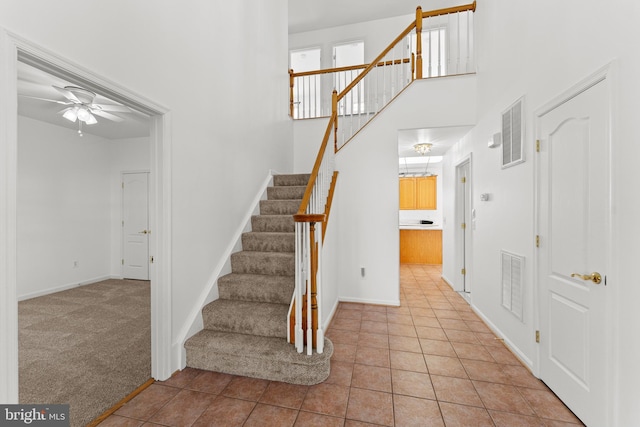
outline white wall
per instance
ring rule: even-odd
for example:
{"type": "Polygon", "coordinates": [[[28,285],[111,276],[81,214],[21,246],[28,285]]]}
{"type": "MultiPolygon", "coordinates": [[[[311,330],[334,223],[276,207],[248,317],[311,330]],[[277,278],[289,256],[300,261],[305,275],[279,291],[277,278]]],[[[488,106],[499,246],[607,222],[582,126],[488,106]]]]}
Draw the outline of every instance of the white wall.
{"type": "MultiPolygon", "coordinates": [[[[285,0],[241,0],[230,2],[123,0],[100,2],[6,0],[0,3],[0,26],[101,76],[168,108],[171,112],[172,232],[172,286],[171,317],[174,350],[183,345],[176,341],[208,279],[269,168],[284,173],[292,170],[292,134],[288,111],[287,4],[285,0]],[[101,28],[113,29],[106,38],[101,28]]],[[[172,363],[172,370],[178,370],[183,362],[176,357],[172,363]]]]}
{"type": "Polygon", "coordinates": [[[18,298],[25,299],[112,277],[121,277],[122,238],[121,231],[122,196],[120,183],[122,171],[140,171],[149,169],[149,138],[111,140],[87,134],[80,139],[76,132],[62,127],[19,116],[18,143],[18,298]]]}
{"type": "Polygon", "coordinates": [[[108,140],[86,134],[81,139],[75,131],[19,116],[18,129],[18,177],[17,268],[18,298],[23,299],[78,285],[84,283],[108,278],[110,261],[111,195],[110,184],[112,155],[108,140]]]}
{"type": "Polygon", "coordinates": [[[398,305],[399,301],[399,239],[398,220],[399,216],[398,157],[397,130],[429,127],[473,125],[475,119],[475,76],[462,76],[443,79],[416,81],[338,153],[336,157],[336,169],[340,172],[336,196],[337,220],[339,232],[337,244],[340,262],[338,266],[339,296],[341,300],[398,305]],[[424,99],[440,99],[439,103],[425,103],[424,99]],[[360,274],[360,267],[367,269],[364,279],[360,274]]]}
{"type": "MultiPolygon", "coordinates": [[[[608,2],[606,8],[586,7],[584,3],[576,1],[500,2],[493,0],[480,3],[476,15],[476,29],[478,56],[478,124],[445,159],[451,173],[456,162],[469,153],[473,153],[473,201],[477,216],[476,228],[473,232],[473,304],[499,329],[525,360],[532,361],[536,359],[533,265],[534,258],[533,149],[533,121],[535,109],[614,59],[617,79],[614,90],[613,139],[613,226],[612,269],[609,273],[612,321],[614,325],[612,358],[608,365],[613,367],[611,404],[611,426],[635,426],[640,418],[640,389],[636,386],[640,380],[640,342],[637,338],[640,313],[637,306],[640,296],[636,268],[640,253],[637,243],[640,232],[640,202],[635,177],[640,153],[640,133],[635,116],[640,109],[640,58],[637,54],[637,42],[640,38],[640,28],[637,24],[640,8],[639,4],[618,0],[608,2]],[[502,171],[499,164],[499,150],[489,150],[486,145],[487,138],[500,129],[500,113],[521,95],[525,95],[526,138],[525,143],[525,163],[502,171]],[[500,306],[500,273],[498,252],[501,248],[526,256],[524,322],[518,321],[500,306]],[[493,193],[493,201],[479,202],[479,193],[493,193]]],[[[445,244],[445,272],[450,271],[452,258],[448,256],[452,243],[449,239],[445,244]]],[[[452,206],[447,204],[445,217],[452,215],[452,206]]]]}

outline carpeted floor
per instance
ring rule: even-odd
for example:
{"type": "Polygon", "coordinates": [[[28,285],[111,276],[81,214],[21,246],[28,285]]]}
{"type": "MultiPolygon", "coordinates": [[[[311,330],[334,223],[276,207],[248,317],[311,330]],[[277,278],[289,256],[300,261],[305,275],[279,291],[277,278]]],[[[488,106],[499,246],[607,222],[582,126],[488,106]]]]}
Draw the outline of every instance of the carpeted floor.
{"type": "Polygon", "coordinates": [[[122,280],[109,280],[19,302],[19,402],[44,404],[55,403],[70,404],[71,426],[84,426],[101,414],[150,378],[150,287],[148,281],[122,280]]]}

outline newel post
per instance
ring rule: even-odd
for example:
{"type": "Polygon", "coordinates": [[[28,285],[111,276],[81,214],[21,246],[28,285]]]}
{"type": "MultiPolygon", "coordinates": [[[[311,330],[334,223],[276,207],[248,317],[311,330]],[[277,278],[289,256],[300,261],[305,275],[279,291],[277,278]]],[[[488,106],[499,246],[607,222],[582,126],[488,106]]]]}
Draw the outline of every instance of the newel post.
{"type": "Polygon", "coordinates": [[[416,42],[416,78],[421,80],[422,76],[422,40],[421,36],[422,30],[422,9],[419,5],[416,10],[416,35],[417,33],[416,42]]]}
{"type": "Polygon", "coordinates": [[[293,69],[289,69],[289,81],[290,89],[289,93],[290,101],[289,115],[293,118],[294,114],[294,77],[293,73],[294,73],[293,69]]]}
{"type": "MultiPolygon", "coordinates": [[[[310,222],[310,233],[311,255],[310,263],[311,271],[310,301],[311,303],[311,322],[312,338],[311,342],[312,348],[317,348],[318,344],[317,340],[318,322],[317,285],[318,263],[318,243],[316,242],[315,229],[315,222],[310,222]]],[[[308,341],[306,345],[311,345],[308,341]]]]}

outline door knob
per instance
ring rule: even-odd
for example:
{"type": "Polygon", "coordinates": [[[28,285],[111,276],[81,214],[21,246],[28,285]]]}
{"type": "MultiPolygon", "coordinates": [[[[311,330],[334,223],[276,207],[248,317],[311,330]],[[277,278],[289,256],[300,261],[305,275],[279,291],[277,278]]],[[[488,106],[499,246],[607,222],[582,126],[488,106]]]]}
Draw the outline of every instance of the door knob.
{"type": "Polygon", "coordinates": [[[145,230],[140,231],[139,233],[143,234],[147,234],[151,232],[149,231],[145,229],[145,230]]]}
{"type": "Polygon", "coordinates": [[[572,273],[570,277],[578,277],[582,279],[582,280],[589,281],[589,280],[595,283],[596,284],[600,284],[602,280],[602,279],[601,275],[597,272],[593,272],[592,274],[588,275],[584,275],[576,273],[572,273]]]}

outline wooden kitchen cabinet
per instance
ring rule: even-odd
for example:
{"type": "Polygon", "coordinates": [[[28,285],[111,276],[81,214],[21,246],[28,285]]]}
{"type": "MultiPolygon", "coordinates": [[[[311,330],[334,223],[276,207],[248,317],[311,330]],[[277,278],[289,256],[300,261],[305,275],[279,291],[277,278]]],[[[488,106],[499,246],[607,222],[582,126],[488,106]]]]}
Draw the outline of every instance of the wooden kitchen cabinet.
{"type": "Polygon", "coordinates": [[[399,178],[400,201],[399,205],[401,210],[433,210],[437,209],[437,176],[428,176],[424,177],[399,178]]]}
{"type": "Polygon", "coordinates": [[[417,264],[442,264],[442,230],[424,230],[402,229],[400,232],[400,263],[417,264]]]}

